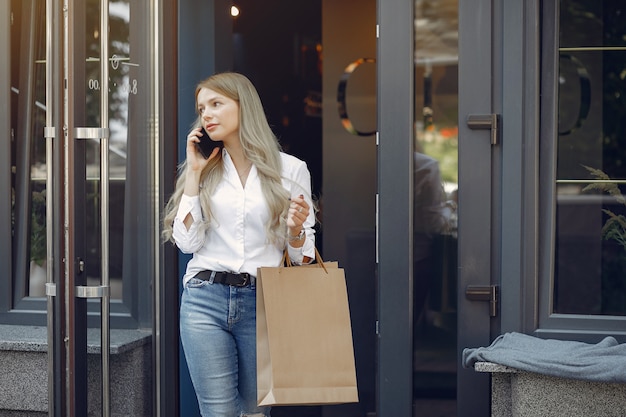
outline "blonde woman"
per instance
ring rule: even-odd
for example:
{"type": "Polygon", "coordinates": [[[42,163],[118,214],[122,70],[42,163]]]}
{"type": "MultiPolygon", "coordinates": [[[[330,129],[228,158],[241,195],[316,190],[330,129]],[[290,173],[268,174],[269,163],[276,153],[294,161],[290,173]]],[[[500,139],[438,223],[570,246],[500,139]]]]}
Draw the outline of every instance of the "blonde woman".
{"type": "Polygon", "coordinates": [[[235,73],[220,73],[200,82],[195,93],[198,115],[197,125],[187,136],[186,161],[182,164],[175,191],[167,205],[164,220],[164,239],[173,241],[182,252],[193,254],[184,274],[180,316],[180,330],[183,347],[202,415],[208,417],[269,416],[269,408],[256,406],[256,308],[255,277],[258,267],[279,265],[286,248],[291,261],[297,264],[308,263],[314,258],[314,233],[315,215],[311,198],[310,174],[304,162],[282,152],[275,136],[269,126],[257,91],[245,76],[235,73]],[[223,141],[223,148],[217,148],[205,159],[197,148],[203,128],[213,141],[223,141]]]}

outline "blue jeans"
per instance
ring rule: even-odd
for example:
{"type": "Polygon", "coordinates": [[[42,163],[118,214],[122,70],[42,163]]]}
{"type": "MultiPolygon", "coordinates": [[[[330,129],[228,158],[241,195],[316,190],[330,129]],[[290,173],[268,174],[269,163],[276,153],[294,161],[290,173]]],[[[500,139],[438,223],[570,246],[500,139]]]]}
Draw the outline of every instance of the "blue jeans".
{"type": "Polygon", "coordinates": [[[192,278],[185,286],[182,297],[180,315],[180,331],[183,348],[200,408],[203,417],[222,417],[269,416],[269,407],[257,407],[256,360],[256,288],[252,285],[245,287],[233,287],[192,278]]]}

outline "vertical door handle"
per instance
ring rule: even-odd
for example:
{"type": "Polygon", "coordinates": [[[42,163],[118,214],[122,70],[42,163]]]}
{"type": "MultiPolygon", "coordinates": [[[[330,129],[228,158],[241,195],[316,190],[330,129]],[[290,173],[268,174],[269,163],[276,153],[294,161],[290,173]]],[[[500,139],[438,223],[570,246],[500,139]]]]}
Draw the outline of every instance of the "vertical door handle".
{"type": "Polygon", "coordinates": [[[488,285],[484,286],[478,285],[468,285],[465,292],[466,299],[473,301],[488,301],[490,305],[489,308],[490,313],[490,317],[496,317],[498,312],[499,292],[499,287],[496,285],[488,285]]]}

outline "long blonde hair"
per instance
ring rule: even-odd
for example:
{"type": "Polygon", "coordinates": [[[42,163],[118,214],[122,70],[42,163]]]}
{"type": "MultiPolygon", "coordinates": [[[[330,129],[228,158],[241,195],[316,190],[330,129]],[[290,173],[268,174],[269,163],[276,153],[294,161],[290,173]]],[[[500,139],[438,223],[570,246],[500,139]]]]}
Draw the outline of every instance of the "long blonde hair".
{"type": "MultiPolygon", "coordinates": [[[[195,95],[197,101],[198,92],[203,88],[211,89],[239,103],[239,131],[240,141],[245,157],[255,165],[270,214],[266,229],[269,243],[277,243],[284,240],[286,231],[286,218],[289,205],[289,194],[282,184],[282,166],[280,154],[281,148],[267,121],[261,101],[256,89],[247,77],[238,73],[227,72],[216,74],[200,82],[196,88],[195,95]]],[[[212,220],[210,198],[223,176],[224,170],[222,156],[219,152],[217,157],[210,161],[201,174],[199,197],[204,217],[203,228],[208,227],[212,220]]],[[[185,162],[180,165],[175,190],[165,208],[162,237],[166,241],[172,241],[173,222],[183,193],[187,166],[185,162]]],[[[201,119],[198,115],[193,128],[201,126],[201,119]]]]}

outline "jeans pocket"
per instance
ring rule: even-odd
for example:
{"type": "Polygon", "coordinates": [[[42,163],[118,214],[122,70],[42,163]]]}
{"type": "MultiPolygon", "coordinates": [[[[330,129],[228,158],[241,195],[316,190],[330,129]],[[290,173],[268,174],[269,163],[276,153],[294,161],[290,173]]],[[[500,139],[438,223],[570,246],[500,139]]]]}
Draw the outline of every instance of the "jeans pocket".
{"type": "Polygon", "coordinates": [[[200,288],[208,284],[209,282],[205,280],[197,279],[199,278],[191,277],[187,282],[185,286],[185,288],[200,288]]]}

